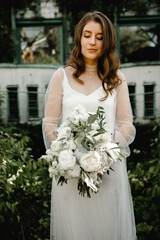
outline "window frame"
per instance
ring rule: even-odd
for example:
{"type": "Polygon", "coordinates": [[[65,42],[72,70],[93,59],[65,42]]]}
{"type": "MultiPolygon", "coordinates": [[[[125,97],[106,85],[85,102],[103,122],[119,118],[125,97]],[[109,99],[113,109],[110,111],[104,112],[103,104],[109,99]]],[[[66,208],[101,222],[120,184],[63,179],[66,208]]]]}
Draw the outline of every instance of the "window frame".
{"type": "MultiPolygon", "coordinates": [[[[120,38],[120,27],[127,26],[125,27],[138,26],[151,26],[153,25],[160,26],[160,15],[151,15],[149,16],[145,16],[141,17],[137,16],[122,16],[117,18],[116,30],[117,44],[117,53],[120,58],[121,45],[120,38]]],[[[120,65],[124,66],[129,64],[130,65],[134,64],[136,63],[129,62],[127,63],[123,63],[120,65]]],[[[160,61],[160,46],[159,49],[159,53],[158,64],[160,61]]],[[[142,64],[143,61],[139,63],[142,64]]],[[[156,61],[155,61],[153,62],[158,62],[156,61]]],[[[138,63],[140,62],[136,62],[138,63]]]]}
{"type": "MultiPolygon", "coordinates": [[[[65,48],[67,49],[65,38],[65,33],[64,22],[62,18],[56,18],[58,19],[53,19],[37,20],[31,21],[33,20],[16,20],[16,53],[15,60],[16,64],[29,65],[41,65],[41,63],[29,63],[31,64],[26,63],[22,63],[21,54],[21,47],[20,32],[20,28],[23,27],[28,27],[45,26],[56,26],[60,27],[60,64],[58,64],[63,66],[66,53],[65,48]]],[[[46,65],[48,65],[47,63],[46,65]]]]}

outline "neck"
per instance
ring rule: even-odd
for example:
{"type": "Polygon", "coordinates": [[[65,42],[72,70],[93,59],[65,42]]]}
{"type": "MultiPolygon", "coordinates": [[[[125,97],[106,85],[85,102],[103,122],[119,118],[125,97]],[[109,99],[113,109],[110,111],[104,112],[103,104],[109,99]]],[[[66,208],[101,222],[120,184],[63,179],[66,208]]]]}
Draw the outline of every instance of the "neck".
{"type": "Polygon", "coordinates": [[[85,64],[85,71],[92,72],[97,72],[97,64],[93,65],[91,65],[85,64]]]}

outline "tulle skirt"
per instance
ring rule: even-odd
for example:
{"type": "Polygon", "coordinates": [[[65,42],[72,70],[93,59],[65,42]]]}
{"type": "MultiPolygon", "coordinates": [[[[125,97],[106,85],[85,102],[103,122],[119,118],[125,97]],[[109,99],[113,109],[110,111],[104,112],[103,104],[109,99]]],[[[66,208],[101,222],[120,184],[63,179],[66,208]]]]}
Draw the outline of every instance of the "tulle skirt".
{"type": "Polygon", "coordinates": [[[121,162],[119,161],[113,165],[114,171],[110,171],[110,174],[104,174],[100,188],[98,193],[92,193],[90,198],[80,196],[77,189],[77,180],[68,180],[68,183],[61,186],[56,183],[53,178],[52,189],[51,213],[50,240],[135,240],[137,239],[132,201],[128,179],[125,161],[121,162]]]}

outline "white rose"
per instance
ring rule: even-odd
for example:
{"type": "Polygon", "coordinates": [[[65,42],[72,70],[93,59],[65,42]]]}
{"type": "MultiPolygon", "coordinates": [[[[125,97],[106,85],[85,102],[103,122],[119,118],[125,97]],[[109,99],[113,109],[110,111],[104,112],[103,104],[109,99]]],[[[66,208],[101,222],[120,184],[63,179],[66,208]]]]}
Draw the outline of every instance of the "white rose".
{"type": "Polygon", "coordinates": [[[72,169],[73,169],[76,162],[76,159],[74,155],[73,157],[73,152],[70,150],[64,150],[60,152],[59,157],[59,167],[65,170],[72,169]]]}
{"type": "Polygon", "coordinates": [[[75,178],[80,176],[80,172],[81,170],[80,166],[76,164],[73,169],[71,169],[67,170],[67,174],[71,177],[75,178]]]}
{"type": "Polygon", "coordinates": [[[89,153],[85,154],[82,155],[80,159],[80,164],[83,169],[88,172],[96,171],[100,169],[101,165],[101,157],[99,153],[95,151],[90,151],[89,153]]]}

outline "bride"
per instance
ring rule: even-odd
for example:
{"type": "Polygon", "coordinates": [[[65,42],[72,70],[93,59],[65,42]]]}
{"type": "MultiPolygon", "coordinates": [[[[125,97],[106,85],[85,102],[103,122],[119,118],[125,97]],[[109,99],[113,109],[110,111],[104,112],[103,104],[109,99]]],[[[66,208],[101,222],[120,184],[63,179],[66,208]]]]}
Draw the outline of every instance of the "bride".
{"type": "Polygon", "coordinates": [[[80,196],[76,188],[76,181],[72,179],[62,186],[57,185],[56,181],[53,179],[52,184],[52,188],[50,238],[52,240],[137,240],[132,201],[128,179],[126,165],[126,159],[130,153],[128,145],[134,140],[135,134],[135,129],[132,123],[133,119],[129,98],[127,83],[124,75],[119,69],[120,65],[119,60],[115,52],[116,42],[115,32],[112,23],[103,13],[95,11],[87,13],[79,22],[76,27],[75,34],[74,47],[69,59],[67,66],[60,68],[54,73],[49,85],[46,96],[45,116],[43,120],[43,125],[44,141],[47,149],[49,148],[50,142],[55,140],[53,133],[56,129],[60,121],[64,121],[69,115],[72,108],[78,104],[83,105],[88,112],[95,112],[98,106],[104,107],[107,122],[113,137],[113,142],[118,142],[122,148],[122,152],[126,157],[122,162],[118,161],[113,166],[114,171],[111,171],[109,175],[104,174],[102,183],[99,191],[96,195],[94,192],[90,198],[80,196]]]}

